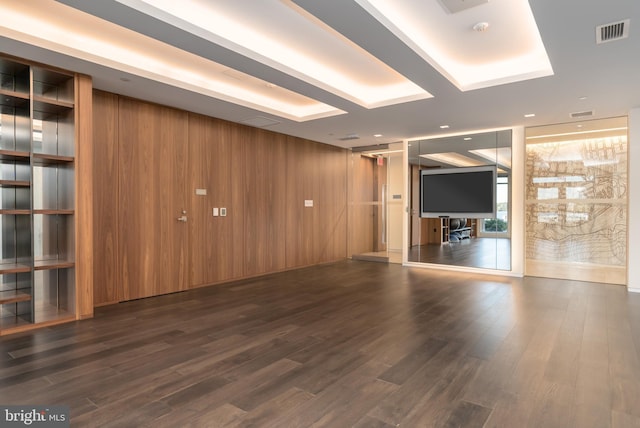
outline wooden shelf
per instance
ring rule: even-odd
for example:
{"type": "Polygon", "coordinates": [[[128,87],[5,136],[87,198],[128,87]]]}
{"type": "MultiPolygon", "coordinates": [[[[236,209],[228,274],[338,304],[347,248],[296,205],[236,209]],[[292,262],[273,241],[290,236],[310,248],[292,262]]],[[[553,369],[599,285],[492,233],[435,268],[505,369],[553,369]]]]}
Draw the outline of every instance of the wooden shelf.
{"type": "Polygon", "coordinates": [[[29,181],[23,180],[0,180],[0,187],[6,187],[4,188],[11,187],[23,187],[27,188],[31,185],[29,181]]]}
{"type": "MultiPolygon", "coordinates": [[[[6,131],[15,135],[15,143],[5,145],[5,150],[0,150],[0,162],[7,171],[0,178],[0,189],[3,189],[4,201],[0,206],[0,216],[5,222],[1,243],[7,254],[0,267],[0,273],[4,291],[0,292],[0,335],[13,333],[74,320],[77,297],[75,291],[75,260],[63,259],[75,252],[75,191],[76,185],[75,172],[78,141],[89,137],[90,128],[83,128],[86,132],[79,136],[77,127],[80,115],[76,114],[75,99],[82,79],[82,93],[90,109],[91,78],[80,77],[75,74],[4,57],[0,53],[0,114],[12,124],[6,131]]],[[[87,311],[89,301],[82,301],[83,311],[87,311]]]]}
{"type": "Polygon", "coordinates": [[[34,117],[41,119],[44,117],[37,113],[44,113],[45,115],[65,113],[73,109],[74,108],[74,104],[70,102],[63,101],[45,97],[40,95],[34,95],[33,99],[33,103],[34,117]]]}
{"type": "Polygon", "coordinates": [[[75,210],[71,209],[35,209],[32,214],[51,215],[73,215],[75,210]]]}
{"type": "Polygon", "coordinates": [[[75,262],[67,260],[43,260],[39,261],[36,261],[34,265],[34,270],[38,271],[39,270],[49,270],[60,269],[71,268],[75,267],[75,262]]]}
{"type": "Polygon", "coordinates": [[[70,164],[74,162],[74,156],[65,156],[49,154],[39,153],[33,153],[33,161],[34,165],[41,166],[61,165],[70,164]]]}
{"type": "Polygon", "coordinates": [[[60,322],[65,322],[75,320],[74,314],[56,307],[44,304],[36,304],[35,311],[34,310],[35,316],[34,323],[42,325],[54,324],[60,322]]]}
{"type": "Polygon", "coordinates": [[[0,209],[0,215],[27,215],[31,214],[31,211],[27,209],[0,209]]]}
{"type": "Polygon", "coordinates": [[[30,159],[30,153],[28,152],[17,151],[7,150],[0,150],[0,160],[5,161],[14,161],[24,163],[29,163],[30,159]]]}
{"type": "Polygon", "coordinates": [[[10,334],[29,329],[33,328],[33,325],[29,321],[15,315],[13,316],[0,317],[0,335],[10,334]]]}
{"type": "Polygon", "coordinates": [[[29,301],[33,298],[30,294],[22,292],[18,290],[12,290],[8,291],[0,291],[0,304],[16,303],[19,302],[29,301]]]}
{"type": "Polygon", "coordinates": [[[0,105],[15,108],[29,108],[29,94],[4,89],[0,89],[0,105]]]}
{"type": "Polygon", "coordinates": [[[12,264],[0,264],[0,275],[3,274],[22,273],[31,271],[31,267],[29,265],[14,263],[10,263],[12,264]]]}

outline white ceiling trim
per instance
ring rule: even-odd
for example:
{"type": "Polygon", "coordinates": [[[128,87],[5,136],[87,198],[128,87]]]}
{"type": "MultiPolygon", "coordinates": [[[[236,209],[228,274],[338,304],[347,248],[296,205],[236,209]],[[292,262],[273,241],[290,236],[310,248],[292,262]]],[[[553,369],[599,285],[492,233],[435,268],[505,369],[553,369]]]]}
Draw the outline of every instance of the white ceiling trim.
{"type": "Polygon", "coordinates": [[[260,79],[234,71],[234,76],[229,76],[227,67],[126,29],[55,2],[43,0],[32,0],[18,3],[0,3],[0,14],[3,18],[0,27],[0,35],[46,49],[170,85],[299,122],[345,114],[345,111],[271,84],[260,79]]]}
{"type": "Polygon", "coordinates": [[[259,62],[368,109],[431,98],[431,94],[347,39],[287,0],[266,0],[253,6],[267,8],[272,15],[265,17],[255,11],[243,15],[241,20],[234,16],[237,7],[247,8],[247,4],[232,2],[213,3],[201,0],[115,0],[122,4],[168,24],[259,62]],[[315,36],[308,46],[301,47],[293,43],[300,37],[312,32],[315,36]],[[379,77],[375,82],[370,81],[372,75],[379,77]],[[341,52],[333,55],[333,50],[341,52]]]}

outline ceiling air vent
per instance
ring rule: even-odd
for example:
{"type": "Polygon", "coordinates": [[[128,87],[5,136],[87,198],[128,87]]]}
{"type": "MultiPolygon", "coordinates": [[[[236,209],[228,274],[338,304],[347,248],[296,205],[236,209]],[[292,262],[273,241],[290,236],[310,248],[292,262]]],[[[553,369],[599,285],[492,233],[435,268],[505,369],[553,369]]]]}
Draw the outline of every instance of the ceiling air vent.
{"type": "Polygon", "coordinates": [[[240,121],[241,124],[243,124],[254,127],[262,128],[274,125],[281,123],[281,122],[266,117],[260,116],[256,116],[256,117],[240,121]]]}
{"type": "Polygon", "coordinates": [[[586,111],[576,112],[570,113],[570,117],[573,118],[581,118],[586,117],[593,116],[594,113],[593,110],[589,110],[591,111],[586,111]]]}
{"type": "Polygon", "coordinates": [[[360,139],[359,135],[355,134],[350,134],[338,139],[341,141],[345,141],[354,140],[360,139]]]}
{"type": "Polygon", "coordinates": [[[596,27],[596,40],[597,44],[623,39],[628,37],[630,21],[629,19],[617,22],[603,25],[596,27]]]}

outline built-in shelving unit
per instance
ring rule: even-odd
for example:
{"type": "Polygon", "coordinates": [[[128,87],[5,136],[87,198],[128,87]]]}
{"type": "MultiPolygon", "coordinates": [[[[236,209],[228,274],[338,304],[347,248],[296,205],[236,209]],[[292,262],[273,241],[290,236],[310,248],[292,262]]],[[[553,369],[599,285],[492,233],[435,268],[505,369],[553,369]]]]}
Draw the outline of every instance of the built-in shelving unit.
{"type": "Polygon", "coordinates": [[[428,219],[427,227],[429,228],[429,243],[445,244],[453,241],[457,241],[476,237],[477,231],[477,219],[457,219],[459,218],[454,219],[447,217],[443,217],[439,218],[428,219]],[[455,234],[456,238],[452,240],[452,234],[455,234]]]}
{"type": "Polygon", "coordinates": [[[0,57],[0,190],[2,194],[0,208],[0,334],[30,324],[57,322],[75,318],[75,171],[75,74],[54,70],[13,59],[0,57]]]}

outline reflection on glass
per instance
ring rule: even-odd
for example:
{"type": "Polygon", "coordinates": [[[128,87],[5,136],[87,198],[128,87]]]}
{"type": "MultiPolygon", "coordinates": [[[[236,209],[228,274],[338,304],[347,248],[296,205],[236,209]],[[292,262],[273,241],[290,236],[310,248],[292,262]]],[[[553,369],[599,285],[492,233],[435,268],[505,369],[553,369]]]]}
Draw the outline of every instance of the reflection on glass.
{"type": "Polygon", "coordinates": [[[418,140],[409,142],[409,157],[411,208],[408,261],[421,263],[440,264],[478,268],[511,270],[510,215],[511,172],[511,130],[418,140]],[[420,218],[420,170],[438,168],[445,169],[492,165],[497,168],[496,187],[496,215],[492,218],[469,218],[464,216],[447,218],[420,218]]]}

